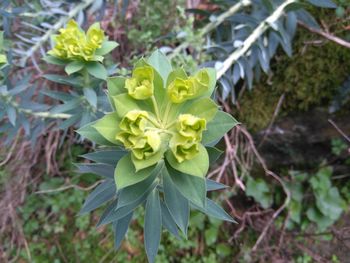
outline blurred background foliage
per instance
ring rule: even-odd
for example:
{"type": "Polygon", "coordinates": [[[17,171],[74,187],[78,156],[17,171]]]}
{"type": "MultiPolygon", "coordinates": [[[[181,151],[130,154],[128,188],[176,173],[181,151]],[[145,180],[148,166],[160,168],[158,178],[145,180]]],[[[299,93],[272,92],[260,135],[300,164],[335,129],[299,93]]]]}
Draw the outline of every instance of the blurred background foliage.
{"type": "MultiPolygon", "coordinates": [[[[280,183],[266,175],[254,154],[248,137],[236,130],[231,134],[232,144],[238,148],[236,173],[240,175],[237,181],[233,168],[218,179],[232,187],[216,196],[239,222],[237,226],[212,220],[199,213],[192,213],[188,240],[176,240],[164,232],[157,262],[209,263],[222,262],[345,262],[349,257],[350,218],[348,212],[350,201],[350,176],[349,135],[350,50],[302,27],[298,28],[292,43],[293,56],[288,56],[280,45],[271,61],[268,73],[255,80],[250,89],[244,79],[238,78],[235,85],[228,85],[235,95],[228,95],[223,106],[243,124],[242,128],[249,132],[270,169],[284,179],[286,189],[290,192],[290,202],[263,237],[263,241],[258,249],[253,249],[264,228],[284,201],[285,195],[280,183]],[[237,182],[244,184],[244,190],[237,182]]],[[[89,191],[98,179],[92,174],[78,174],[73,164],[82,160],[79,156],[92,149],[88,142],[78,144],[72,126],[63,131],[56,129],[56,121],[42,118],[34,119],[24,111],[17,114],[20,126],[14,128],[2,119],[0,126],[1,144],[0,153],[0,167],[1,211],[5,211],[0,219],[0,261],[25,262],[147,262],[143,247],[143,210],[138,211],[122,247],[117,253],[114,249],[112,230],[103,228],[94,229],[101,211],[80,217],[76,215],[89,191]],[[26,133],[27,122],[31,124],[35,141],[22,140],[26,133]],[[15,129],[23,129],[18,137],[15,129]]],[[[42,78],[44,74],[65,74],[59,69],[40,60],[49,41],[45,36],[51,28],[71,14],[68,10],[76,10],[74,15],[84,27],[98,19],[108,35],[121,45],[106,60],[107,65],[117,64],[116,74],[127,75],[133,62],[140,56],[150,54],[156,46],[170,55],[181,43],[190,43],[187,47],[174,55],[175,63],[190,71],[210,62],[212,66],[226,56],[213,51],[219,33],[228,33],[225,22],[223,31],[217,30],[207,36],[199,36],[198,30],[237,1],[171,0],[121,1],[6,1],[1,1],[2,27],[5,32],[9,62],[15,69],[10,72],[8,68],[2,71],[16,83],[10,88],[15,88],[18,79],[28,76],[28,94],[36,99],[37,109],[44,110],[55,101],[43,96],[37,90],[70,91],[69,85],[59,85],[42,78]],[[15,47],[10,49],[11,42],[15,47]]],[[[350,7],[346,0],[336,0],[337,9],[324,9],[304,4],[306,8],[319,23],[321,30],[331,32],[346,41],[350,41],[350,7]]],[[[221,158],[212,170],[219,168],[225,162],[221,158]]],[[[5,77],[1,85],[9,85],[10,78],[5,77]]],[[[222,100],[222,89],[218,90],[218,100],[222,100]]],[[[248,6],[243,9],[249,13],[252,9],[248,6]]],[[[221,142],[220,147],[225,151],[225,143],[221,142]]]]}

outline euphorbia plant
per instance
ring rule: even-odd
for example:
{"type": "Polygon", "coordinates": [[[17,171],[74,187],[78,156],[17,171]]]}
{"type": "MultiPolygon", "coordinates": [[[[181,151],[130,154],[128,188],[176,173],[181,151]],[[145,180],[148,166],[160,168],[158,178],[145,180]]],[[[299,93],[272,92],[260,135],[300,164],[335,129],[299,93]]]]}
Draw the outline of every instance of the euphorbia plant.
{"type": "Polygon", "coordinates": [[[189,76],[183,69],[173,69],[170,63],[162,53],[156,50],[148,60],[142,59],[137,62],[130,78],[116,77],[108,79],[108,96],[114,111],[107,114],[101,119],[89,124],[78,131],[81,135],[102,146],[100,151],[85,155],[86,158],[98,162],[94,164],[83,164],[77,165],[82,172],[93,172],[103,176],[107,179],[90,194],[82,209],[82,213],[89,212],[109,200],[113,200],[102,216],[98,225],[113,223],[117,248],[119,246],[126,232],[134,211],[140,204],[145,206],[144,240],[146,252],[150,262],[154,261],[160,240],[162,226],[177,237],[179,228],[186,237],[188,224],[190,207],[197,209],[211,216],[228,221],[234,221],[221,207],[206,197],[206,192],[226,187],[213,181],[204,179],[211,163],[216,160],[221,152],[212,146],[229,130],[237,123],[230,115],[219,110],[217,105],[210,97],[214,91],[216,80],[216,71],[207,67],[189,76]]]}

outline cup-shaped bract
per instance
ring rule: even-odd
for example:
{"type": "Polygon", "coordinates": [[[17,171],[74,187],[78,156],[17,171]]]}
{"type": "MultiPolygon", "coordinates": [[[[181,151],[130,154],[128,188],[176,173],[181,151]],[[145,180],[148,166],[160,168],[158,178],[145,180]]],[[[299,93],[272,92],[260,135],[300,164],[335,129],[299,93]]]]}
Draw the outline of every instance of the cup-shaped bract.
{"type": "Polygon", "coordinates": [[[202,118],[199,118],[190,114],[182,114],[178,117],[176,126],[178,131],[180,135],[186,138],[190,139],[194,141],[200,141],[202,138],[202,133],[206,128],[206,120],[202,118]]]}
{"type": "Polygon", "coordinates": [[[148,66],[142,66],[134,69],[131,78],[126,79],[125,83],[125,87],[127,90],[129,95],[133,98],[137,100],[144,100],[149,98],[153,95],[154,91],[154,70],[152,67],[148,66]]]}

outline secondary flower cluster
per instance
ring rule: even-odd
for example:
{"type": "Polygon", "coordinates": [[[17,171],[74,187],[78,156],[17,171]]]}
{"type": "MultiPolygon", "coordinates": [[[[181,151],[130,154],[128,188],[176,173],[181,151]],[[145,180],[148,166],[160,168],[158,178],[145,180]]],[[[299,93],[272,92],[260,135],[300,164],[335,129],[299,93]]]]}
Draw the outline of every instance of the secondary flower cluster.
{"type": "Polygon", "coordinates": [[[81,60],[90,61],[101,60],[100,57],[95,55],[96,50],[100,48],[105,39],[104,31],[100,29],[99,23],[95,23],[91,25],[85,35],[85,33],[74,20],[70,20],[67,24],[66,28],[59,29],[60,34],[53,36],[53,40],[55,44],[54,48],[48,52],[48,54],[61,59],[81,60]]]}

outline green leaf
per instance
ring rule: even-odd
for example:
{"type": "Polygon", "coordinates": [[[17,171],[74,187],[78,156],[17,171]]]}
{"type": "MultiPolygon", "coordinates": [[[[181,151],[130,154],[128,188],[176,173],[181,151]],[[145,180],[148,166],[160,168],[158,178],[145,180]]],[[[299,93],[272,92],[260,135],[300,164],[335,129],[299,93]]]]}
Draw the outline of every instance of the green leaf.
{"type": "MultiPolygon", "coordinates": [[[[216,79],[216,73],[217,73],[215,69],[213,68],[204,68],[204,70],[206,70],[209,76],[209,80],[208,91],[202,96],[209,97],[210,97],[214,91],[214,88],[215,90],[217,80],[216,79]]],[[[203,70],[202,68],[201,70],[203,70]]]]}
{"type": "Polygon", "coordinates": [[[90,74],[96,78],[104,80],[108,79],[107,78],[107,72],[105,68],[101,63],[97,62],[89,62],[86,66],[87,69],[89,73],[90,74]]]}
{"type": "Polygon", "coordinates": [[[163,169],[163,183],[164,197],[165,203],[173,219],[179,227],[186,237],[187,236],[187,232],[189,217],[190,210],[188,201],[177,189],[166,169],[163,169]]]}
{"type": "Polygon", "coordinates": [[[252,177],[248,177],[248,179],[246,187],[246,195],[251,196],[253,197],[255,201],[260,203],[262,207],[266,209],[270,207],[272,205],[273,199],[272,193],[267,184],[262,178],[254,179],[252,177]]]}
{"type": "Polygon", "coordinates": [[[65,72],[69,75],[70,75],[81,70],[81,68],[82,70],[85,64],[81,61],[74,61],[72,62],[71,62],[65,66],[65,72]]]}
{"type": "Polygon", "coordinates": [[[212,191],[224,189],[229,187],[225,185],[209,179],[206,179],[206,185],[207,191],[212,191]]]}
{"type": "Polygon", "coordinates": [[[136,171],[133,164],[131,160],[131,155],[130,153],[126,155],[118,162],[118,163],[115,170],[115,176],[114,176],[117,187],[119,190],[128,186],[130,186],[142,181],[146,178],[151,175],[152,172],[155,168],[155,166],[149,167],[137,172],[136,171]]]}
{"type": "Polygon", "coordinates": [[[207,122],[208,123],[212,120],[217,113],[218,111],[218,107],[216,103],[212,100],[209,98],[199,98],[192,103],[182,109],[181,110],[182,113],[188,113],[200,118],[204,118],[207,122]]]}
{"type": "Polygon", "coordinates": [[[102,151],[98,151],[90,153],[85,154],[80,157],[82,157],[92,161],[100,163],[109,164],[115,166],[118,162],[127,152],[123,150],[100,150],[102,151]]]}
{"type": "Polygon", "coordinates": [[[113,226],[115,237],[115,249],[118,249],[120,246],[124,237],[127,232],[129,225],[132,219],[133,213],[134,212],[132,212],[125,216],[126,217],[121,218],[114,223],[113,226]]]}
{"type": "Polygon", "coordinates": [[[44,56],[42,59],[48,63],[56,65],[64,66],[67,65],[67,61],[65,60],[63,60],[53,56],[47,55],[48,56],[44,56]]]}
{"type": "Polygon", "coordinates": [[[316,193],[315,198],[316,196],[316,205],[320,212],[324,215],[329,217],[334,220],[338,220],[342,213],[346,208],[346,203],[342,198],[339,193],[338,189],[335,187],[330,187],[332,188],[328,189],[324,192],[320,192],[316,193]]]}
{"type": "Polygon", "coordinates": [[[93,108],[96,108],[97,106],[97,95],[95,91],[91,88],[85,88],[83,89],[84,95],[86,99],[93,108]]]}
{"type": "Polygon", "coordinates": [[[185,79],[189,78],[188,77],[184,69],[182,68],[178,68],[174,70],[169,74],[169,75],[167,79],[166,85],[166,89],[170,84],[171,82],[177,78],[185,79]]]}
{"type": "Polygon", "coordinates": [[[204,233],[205,239],[205,241],[207,246],[213,245],[217,240],[218,234],[218,228],[217,228],[213,226],[212,225],[209,229],[205,230],[205,235],[204,233]]]}
{"type": "Polygon", "coordinates": [[[324,8],[337,8],[337,3],[336,5],[333,1],[329,0],[307,0],[309,3],[315,6],[321,7],[324,8]]]}
{"type": "Polygon", "coordinates": [[[230,222],[237,222],[228,214],[227,214],[225,210],[217,204],[211,200],[207,198],[207,205],[205,211],[205,213],[209,216],[222,220],[230,222]]]}
{"type": "Polygon", "coordinates": [[[161,202],[161,206],[162,220],[162,224],[164,227],[166,229],[177,238],[179,238],[179,236],[177,226],[171,214],[170,213],[168,208],[162,200],[161,202]]]}
{"type": "Polygon", "coordinates": [[[137,101],[133,99],[127,94],[125,93],[126,94],[122,94],[115,96],[111,98],[118,113],[119,117],[124,117],[129,111],[134,110],[139,110],[152,111],[152,108],[148,101],[137,101]]]}
{"type": "Polygon", "coordinates": [[[117,209],[117,203],[115,200],[114,204],[109,207],[105,210],[98,223],[97,226],[100,226],[120,219],[124,217],[133,211],[137,207],[144,202],[147,198],[150,192],[154,190],[158,184],[159,183],[155,181],[149,188],[145,193],[134,202],[126,206],[120,207],[122,208],[117,209]]]}
{"type": "Polygon", "coordinates": [[[97,164],[93,163],[88,164],[80,163],[79,164],[75,164],[79,171],[79,173],[90,173],[97,174],[97,175],[112,179],[114,178],[114,167],[110,165],[104,164],[97,164]]]}
{"type": "Polygon", "coordinates": [[[157,254],[161,236],[162,224],[161,211],[159,195],[158,190],[154,189],[148,198],[145,209],[144,237],[145,248],[148,260],[151,263],[153,263],[157,254]]]}
{"type": "Polygon", "coordinates": [[[81,136],[90,140],[98,144],[103,145],[111,146],[114,145],[114,144],[105,139],[93,126],[96,124],[96,121],[95,121],[84,126],[78,130],[76,132],[81,135],[81,136]]]}
{"type": "Polygon", "coordinates": [[[209,157],[209,163],[213,165],[222,154],[224,152],[214,147],[207,147],[209,146],[206,147],[209,157]]]}
{"type": "Polygon", "coordinates": [[[217,140],[223,137],[225,133],[232,129],[232,128],[238,124],[239,124],[231,115],[226,113],[222,111],[218,111],[213,120],[207,124],[207,130],[203,132],[203,136],[202,141],[203,144],[208,144],[217,140]]]}
{"type": "Polygon", "coordinates": [[[97,49],[95,53],[95,55],[99,56],[103,56],[107,54],[117,47],[118,45],[118,43],[114,41],[104,41],[101,46],[101,48],[97,49]]]}
{"type": "Polygon", "coordinates": [[[166,158],[170,165],[175,169],[181,172],[191,175],[199,177],[204,177],[206,174],[209,168],[209,157],[206,149],[203,145],[199,144],[199,153],[192,159],[183,161],[182,163],[179,163],[176,159],[171,151],[169,149],[166,153],[166,158]]]}
{"type": "Polygon", "coordinates": [[[308,219],[313,222],[316,223],[319,231],[324,231],[335,222],[335,220],[330,218],[330,217],[323,215],[317,208],[313,207],[309,207],[306,213],[308,219]]]}
{"type": "Polygon", "coordinates": [[[91,211],[96,209],[106,202],[110,200],[114,197],[116,193],[116,189],[115,184],[112,180],[106,180],[95,188],[89,195],[86,199],[79,213],[81,215],[85,214],[91,211]]]}
{"type": "Polygon", "coordinates": [[[167,169],[172,181],[175,185],[180,193],[190,201],[197,206],[201,208],[205,208],[206,204],[206,188],[205,179],[203,178],[185,174],[174,169],[169,165],[167,165],[167,169]]]}
{"type": "Polygon", "coordinates": [[[62,113],[70,111],[80,106],[81,100],[80,98],[76,98],[69,101],[64,103],[65,104],[60,104],[54,107],[49,111],[54,114],[58,113],[62,113]]]}
{"type": "Polygon", "coordinates": [[[16,109],[14,107],[10,106],[8,106],[7,109],[7,115],[10,122],[14,127],[16,125],[17,113],[16,109]]]}
{"type": "Polygon", "coordinates": [[[108,94],[110,97],[118,95],[124,93],[128,92],[127,91],[124,87],[125,87],[125,78],[123,77],[110,77],[112,78],[108,78],[107,81],[108,94]]]}
{"type": "Polygon", "coordinates": [[[166,56],[161,52],[158,50],[157,50],[152,53],[152,55],[148,58],[147,63],[149,64],[158,72],[163,80],[163,86],[165,86],[168,76],[172,70],[172,67],[170,62],[166,56]]]}
{"type": "Polygon", "coordinates": [[[158,165],[151,173],[147,178],[137,183],[124,188],[119,190],[118,201],[118,208],[120,208],[124,206],[126,206],[134,202],[142,196],[153,183],[157,177],[159,173],[162,168],[162,165],[158,165]]]}
{"type": "Polygon", "coordinates": [[[119,141],[116,140],[116,136],[117,134],[120,130],[119,126],[120,120],[116,112],[111,113],[107,114],[104,117],[96,121],[93,125],[93,126],[105,139],[114,144],[119,144],[119,141]]]}

